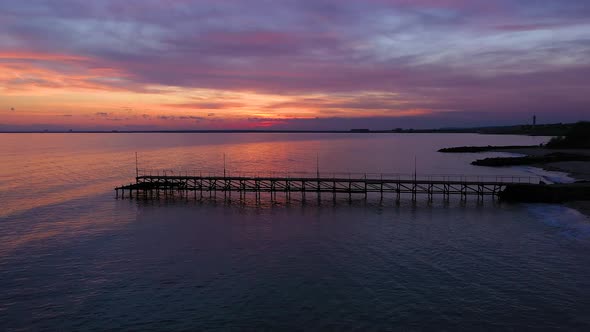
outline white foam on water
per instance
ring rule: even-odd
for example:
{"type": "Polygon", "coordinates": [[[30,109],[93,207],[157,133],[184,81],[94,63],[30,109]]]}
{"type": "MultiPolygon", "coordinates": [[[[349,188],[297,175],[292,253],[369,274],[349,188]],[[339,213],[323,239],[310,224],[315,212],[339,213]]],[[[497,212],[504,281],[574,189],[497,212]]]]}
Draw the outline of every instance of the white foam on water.
{"type": "Polygon", "coordinates": [[[550,184],[561,183],[573,183],[577,180],[567,175],[569,174],[565,172],[555,171],[548,171],[541,168],[529,166],[519,166],[515,167],[523,171],[534,175],[541,178],[543,182],[550,184]]]}
{"type": "Polygon", "coordinates": [[[542,222],[547,225],[561,229],[560,230],[559,234],[572,239],[577,239],[590,238],[590,218],[578,211],[572,208],[557,204],[526,204],[529,211],[542,222]]]}

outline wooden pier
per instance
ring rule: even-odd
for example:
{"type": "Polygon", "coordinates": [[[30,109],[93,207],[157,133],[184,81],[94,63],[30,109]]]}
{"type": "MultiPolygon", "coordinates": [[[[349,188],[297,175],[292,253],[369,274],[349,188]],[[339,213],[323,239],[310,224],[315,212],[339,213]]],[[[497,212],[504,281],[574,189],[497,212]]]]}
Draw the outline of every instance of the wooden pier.
{"type": "Polygon", "coordinates": [[[133,198],[154,199],[179,197],[196,199],[215,196],[219,193],[225,196],[238,192],[240,199],[248,193],[253,193],[259,200],[262,193],[268,193],[272,201],[280,193],[288,200],[294,193],[305,199],[306,195],[317,194],[318,198],[330,193],[335,199],[337,195],[347,195],[350,199],[354,195],[378,195],[381,199],[392,196],[398,203],[403,196],[408,197],[415,201],[419,195],[427,196],[430,201],[436,195],[448,200],[451,196],[457,196],[464,200],[469,196],[481,199],[487,196],[496,197],[510,184],[539,184],[539,177],[493,176],[429,175],[425,176],[393,174],[336,174],[324,175],[308,173],[272,173],[263,175],[259,174],[243,173],[224,174],[180,173],[176,174],[169,171],[145,174],[138,173],[134,183],[115,188],[117,198],[133,198]]]}

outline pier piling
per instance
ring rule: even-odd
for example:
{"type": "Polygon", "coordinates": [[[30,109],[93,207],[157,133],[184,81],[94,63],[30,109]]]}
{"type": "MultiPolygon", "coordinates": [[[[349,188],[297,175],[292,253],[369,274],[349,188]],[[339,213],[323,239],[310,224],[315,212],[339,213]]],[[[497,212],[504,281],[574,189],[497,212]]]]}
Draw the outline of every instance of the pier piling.
{"type": "Polygon", "coordinates": [[[221,191],[226,199],[231,199],[231,193],[237,190],[242,201],[248,193],[254,193],[257,201],[261,201],[261,193],[269,193],[269,199],[276,201],[278,192],[284,192],[285,200],[290,200],[292,192],[301,193],[301,199],[305,201],[307,192],[315,192],[319,201],[322,197],[322,193],[331,193],[334,201],[338,194],[348,194],[349,201],[353,195],[361,194],[364,198],[373,193],[382,200],[388,194],[393,195],[398,204],[405,193],[415,202],[418,195],[425,195],[430,203],[437,194],[446,201],[454,195],[465,201],[469,195],[481,200],[486,196],[497,197],[509,184],[520,183],[538,184],[537,178],[509,177],[496,178],[488,177],[474,177],[442,175],[432,175],[426,176],[391,174],[360,174],[354,177],[350,174],[342,176],[335,174],[328,177],[311,176],[288,174],[281,176],[274,173],[268,176],[252,175],[234,176],[226,171],[224,175],[190,175],[186,172],[170,175],[158,172],[142,173],[138,170],[136,182],[115,188],[117,198],[125,198],[125,191],[129,191],[129,198],[135,198],[159,199],[162,191],[165,199],[172,199],[176,196],[187,199],[192,196],[196,201],[197,197],[203,198],[203,192],[209,192],[209,198],[217,197],[217,191],[221,191]]]}

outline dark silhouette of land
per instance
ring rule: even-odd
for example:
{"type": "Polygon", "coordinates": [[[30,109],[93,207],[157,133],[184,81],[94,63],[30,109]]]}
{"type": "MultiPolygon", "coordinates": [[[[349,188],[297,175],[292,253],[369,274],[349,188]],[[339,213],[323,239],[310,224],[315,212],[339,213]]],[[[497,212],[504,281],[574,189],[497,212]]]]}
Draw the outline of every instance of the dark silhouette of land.
{"type": "Polygon", "coordinates": [[[557,123],[555,124],[529,125],[497,126],[471,127],[463,128],[448,128],[428,129],[398,128],[386,130],[357,129],[343,130],[285,130],[263,129],[233,130],[117,130],[75,130],[71,129],[67,130],[26,130],[0,131],[2,133],[103,133],[309,133],[353,133],[357,134],[378,133],[472,133],[485,134],[508,135],[556,136],[565,136],[575,125],[575,123],[557,123]]]}
{"type": "Polygon", "coordinates": [[[579,161],[590,162],[590,155],[586,155],[571,153],[554,152],[543,155],[529,155],[521,157],[502,157],[488,158],[476,160],[471,163],[472,165],[483,166],[492,166],[497,167],[506,166],[529,165],[541,164],[559,162],[579,161]]]}
{"type": "Polygon", "coordinates": [[[489,145],[487,146],[467,146],[455,147],[445,148],[438,150],[438,152],[449,153],[472,153],[483,152],[503,150],[512,150],[532,148],[536,148],[540,147],[536,145],[520,146],[515,145],[513,146],[493,146],[489,145]]]}
{"type": "Polygon", "coordinates": [[[590,122],[578,122],[563,136],[559,136],[552,139],[546,144],[546,148],[559,149],[590,149],[590,122]]]}
{"type": "Polygon", "coordinates": [[[539,146],[469,146],[446,148],[438,152],[451,153],[506,152],[524,154],[518,157],[495,157],[475,160],[471,164],[479,166],[498,167],[527,165],[539,167],[551,171],[559,171],[567,173],[577,181],[573,183],[565,184],[538,185],[520,184],[510,185],[501,193],[500,198],[507,201],[524,202],[541,202],[554,203],[573,202],[571,206],[588,215],[590,214],[590,122],[579,122],[568,126],[567,132],[550,140],[547,144],[539,146]]]}
{"type": "Polygon", "coordinates": [[[510,202],[551,203],[562,203],[575,201],[579,202],[584,201],[590,201],[590,183],[574,183],[572,184],[557,184],[545,185],[523,184],[515,184],[507,186],[506,189],[499,194],[500,199],[510,202]]]}
{"type": "Polygon", "coordinates": [[[505,166],[526,165],[543,164],[559,162],[580,161],[586,162],[590,160],[590,122],[579,122],[570,126],[567,132],[562,136],[558,136],[551,139],[547,144],[538,146],[468,146],[444,148],[439,150],[439,152],[448,153],[470,153],[496,151],[497,152],[510,152],[521,153],[527,156],[519,157],[499,157],[480,159],[472,162],[473,165],[484,166],[505,166]]]}

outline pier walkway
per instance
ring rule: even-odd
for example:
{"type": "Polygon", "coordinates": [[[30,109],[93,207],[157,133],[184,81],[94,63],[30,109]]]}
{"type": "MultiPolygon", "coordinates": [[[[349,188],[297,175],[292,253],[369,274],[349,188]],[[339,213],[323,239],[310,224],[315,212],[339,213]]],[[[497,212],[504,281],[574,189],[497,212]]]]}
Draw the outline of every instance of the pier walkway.
{"type": "Polygon", "coordinates": [[[462,199],[472,196],[482,199],[486,196],[497,197],[510,184],[539,184],[540,177],[500,176],[427,175],[335,173],[324,174],[304,173],[233,173],[217,174],[190,172],[175,173],[169,172],[143,173],[138,172],[134,183],[115,188],[117,198],[122,197],[152,199],[181,197],[194,198],[211,197],[220,193],[230,196],[232,192],[238,193],[241,197],[247,193],[254,193],[259,200],[261,193],[270,193],[270,199],[275,199],[277,194],[282,192],[287,200],[294,194],[299,194],[303,200],[309,194],[332,194],[335,198],[337,194],[354,195],[362,195],[366,197],[370,193],[377,194],[383,199],[384,195],[393,196],[398,202],[402,196],[410,196],[413,201],[419,195],[426,195],[430,201],[436,195],[447,199],[451,196],[458,196],[462,199]]]}

